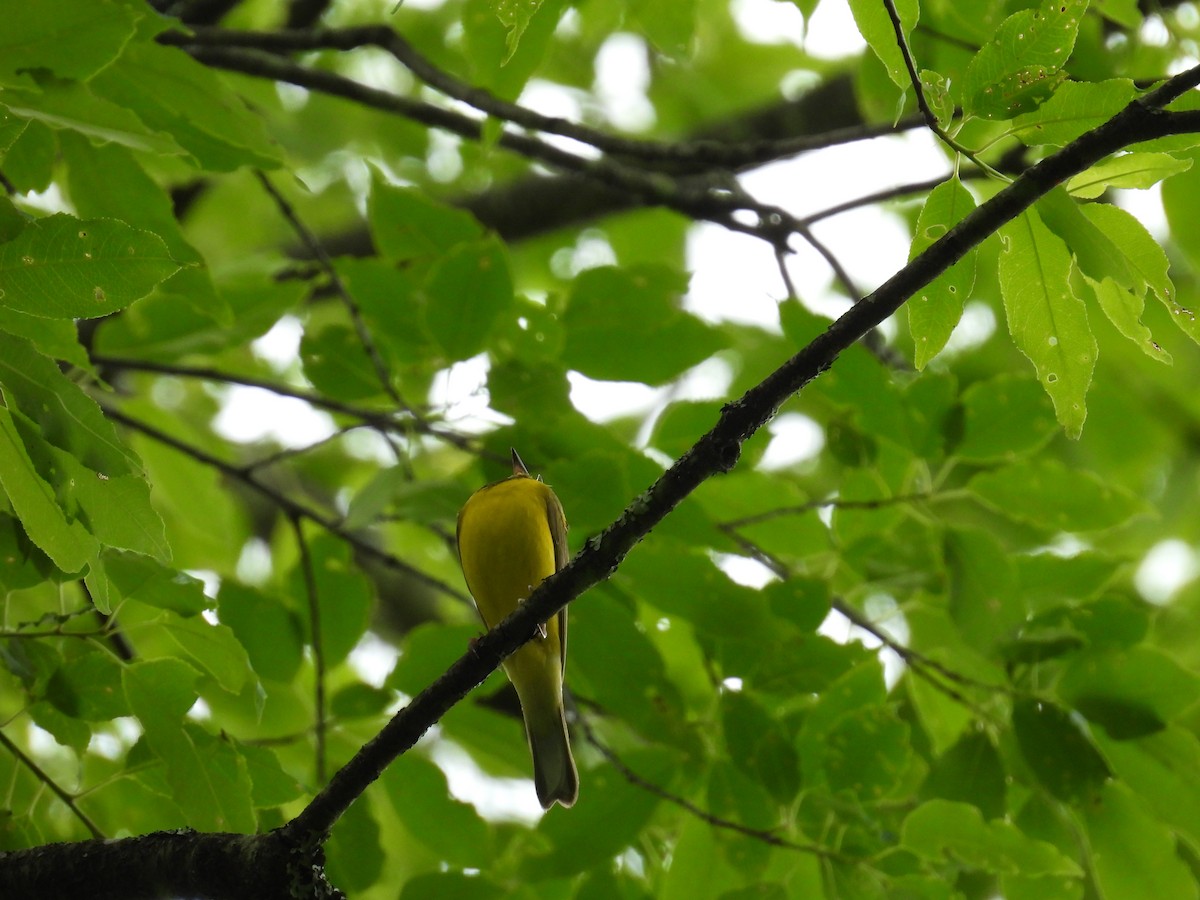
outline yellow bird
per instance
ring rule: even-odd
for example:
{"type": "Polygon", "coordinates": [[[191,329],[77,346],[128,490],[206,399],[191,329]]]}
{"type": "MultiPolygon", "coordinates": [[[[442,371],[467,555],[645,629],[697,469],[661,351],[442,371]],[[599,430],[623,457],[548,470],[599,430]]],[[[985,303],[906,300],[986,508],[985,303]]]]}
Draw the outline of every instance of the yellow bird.
{"type": "MultiPolygon", "coordinates": [[[[542,580],[567,564],[566,521],[560,501],[547,485],[531,477],[515,450],[511,450],[513,475],[475,491],[460,511],[457,523],[457,547],[466,582],[486,627],[492,628],[517,608],[542,580]]],[[[556,802],[570,808],[578,796],[578,778],[565,723],[562,688],[565,665],[567,628],[565,609],[541,627],[540,633],[504,661],[504,668],[519,697],[533,761],[535,787],[541,805],[547,810],[556,802]]]]}

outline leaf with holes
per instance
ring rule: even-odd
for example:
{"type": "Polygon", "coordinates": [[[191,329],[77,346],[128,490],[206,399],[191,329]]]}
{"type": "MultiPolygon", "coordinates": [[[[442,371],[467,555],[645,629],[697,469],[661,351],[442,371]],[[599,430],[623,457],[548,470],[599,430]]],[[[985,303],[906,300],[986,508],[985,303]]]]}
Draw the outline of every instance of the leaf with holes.
{"type": "Polygon", "coordinates": [[[0,245],[0,305],[35,316],[57,319],[95,318],[111,314],[147,295],[153,288],[180,269],[162,239],[151,232],[140,230],[116,220],[80,220],[64,214],[58,214],[29,222],[13,240],[0,245]]]}
{"type": "Polygon", "coordinates": [[[1070,437],[1079,438],[1086,416],[1085,397],[1091,382],[1098,349],[1087,319],[1085,306],[1072,290],[1070,279],[1073,267],[1072,255],[1062,241],[1045,226],[1035,211],[1029,210],[1001,229],[1002,251],[999,262],[1000,285],[1010,332],[1017,346],[1034,364],[1038,377],[1053,401],[1057,418],[1070,437]]]}
{"type": "MultiPolygon", "coordinates": [[[[906,305],[914,344],[914,363],[920,370],[942,350],[962,315],[963,304],[969,296],[975,281],[977,248],[973,248],[961,259],[914,295],[906,305]]],[[[910,252],[910,260],[916,257],[944,235],[967,214],[976,208],[974,198],[957,178],[952,178],[932,190],[919,216],[910,252]]]]}

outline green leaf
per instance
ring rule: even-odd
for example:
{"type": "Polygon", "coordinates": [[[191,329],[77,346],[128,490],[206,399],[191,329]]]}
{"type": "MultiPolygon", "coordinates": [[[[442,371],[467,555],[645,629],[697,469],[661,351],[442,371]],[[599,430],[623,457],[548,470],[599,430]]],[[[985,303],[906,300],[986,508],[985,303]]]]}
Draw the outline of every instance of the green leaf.
{"type": "Polygon", "coordinates": [[[51,677],[46,689],[46,698],[66,715],[90,722],[104,721],[131,714],[122,686],[122,665],[111,653],[100,651],[91,651],[69,660],[51,677]]]}
{"type": "Polygon", "coordinates": [[[335,324],[306,329],[301,342],[300,353],[306,376],[318,390],[338,399],[354,401],[378,395],[383,391],[378,375],[356,331],[347,325],[335,324]]]}
{"type": "Polygon", "coordinates": [[[508,8],[514,11],[510,17],[511,27],[503,21],[496,3],[491,0],[468,0],[463,9],[462,18],[466,48],[466,58],[470,63],[472,83],[488,88],[503,99],[515,100],[543,59],[565,5],[564,0],[538,0],[531,16],[517,15],[514,0],[508,8]]]}
{"type": "Polygon", "coordinates": [[[1164,654],[1149,647],[1139,646],[1128,649],[1094,651],[1074,656],[1066,667],[1058,687],[1059,694],[1092,721],[1103,726],[1112,737],[1119,739],[1138,737],[1160,730],[1200,699],[1200,677],[1184,668],[1164,654]]]}
{"type": "Polygon", "coordinates": [[[1110,188],[1145,189],[1167,178],[1191,168],[1191,160],[1177,158],[1167,153],[1147,152],[1128,152],[1106,160],[1071,178],[1066,185],[1066,190],[1074,196],[1091,199],[1097,198],[1110,188]]]}
{"type": "Polygon", "coordinates": [[[389,184],[376,172],[372,184],[368,207],[368,219],[374,244],[381,255],[396,263],[425,259],[435,259],[443,256],[459,244],[477,241],[485,236],[484,230],[475,218],[467,212],[438,202],[421,191],[389,184]]]}
{"type": "Polygon", "coordinates": [[[191,662],[214,679],[225,690],[233,694],[238,694],[246,683],[250,668],[246,651],[238,641],[229,627],[223,624],[214,624],[200,616],[184,618],[167,611],[155,619],[155,624],[166,634],[191,662]]]}
{"type": "MultiPolygon", "coordinates": [[[[886,68],[891,79],[902,91],[906,92],[913,86],[900,49],[894,25],[884,4],[870,0],[850,0],[850,8],[860,34],[886,68]]],[[[920,7],[917,0],[899,0],[895,5],[906,42],[917,24],[920,14],[920,7]]]]}
{"type": "Polygon", "coordinates": [[[27,340],[41,354],[51,358],[66,361],[80,369],[88,370],[92,367],[87,353],[79,342],[78,333],[74,320],[64,319],[48,319],[23,313],[0,305],[0,331],[27,340]]]}
{"type": "MultiPolygon", "coordinates": [[[[1085,217],[1093,223],[1109,241],[1101,247],[1107,253],[1110,244],[1121,255],[1134,280],[1123,285],[1141,295],[1147,285],[1170,308],[1174,289],[1168,272],[1169,262],[1165,252],[1143,224],[1127,210],[1107,203],[1088,203],[1079,207],[1085,217]]],[[[1088,273],[1097,278],[1106,273],[1102,268],[1088,273]]]]}
{"type": "Polygon", "coordinates": [[[1092,473],[1064,466],[1059,462],[1047,460],[1006,467],[981,473],[971,479],[969,486],[984,502],[1013,519],[1063,531],[1089,531],[1105,529],[1121,524],[1144,510],[1142,503],[1121,486],[1107,483],[1092,473]]]}
{"type": "Polygon", "coordinates": [[[297,616],[278,599],[271,595],[231,581],[224,581],[218,597],[218,613],[221,622],[230,627],[240,644],[244,647],[253,670],[262,678],[286,683],[292,679],[300,667],[303,657],[302,627],[297,616]]]}
{"type": "Polygon", "coordinates": [[[198,62],[181,50],[149,42],[131,43],[119,58],[92,79],[89,85],[97,95],[136,112],[139,118],[154,130],[167,133],[191,154],[202,168],[213,171],[231,171],[243,165],[275,168],[280,162],[279,149],[265,131],[262,120],[248,109],[242,99],[225,84],[214,71],[198,62]]]}
{"type": "Polygon", "coordinates": [[[1038,8],[1018,11],[1005,19],[989,43],[985,44],[970,62],[963,79],[962,94],[964,115],[998,119],[1008,118],[1031,109],[1047,98],[1065,76],[1060,71],[1072,53],[1080,23],[1087,8],[1087,0],[1046,0],[1038,8]]]}
{"type": "Polygon", "coordinates": [[[350,720],[378,717],[392,703],[395,697],[394,692],[360,682],[355,682],[339,689],[331,696],[329,710],[334,717],[343,720],[350,720]]]}
{"type": "Polygon", "coordinates": [[[1007,821],[1001,819],[985,822],[977,808],[967,804],[937,799],[924,803],[907,816],[903,825],[901,841],[905,848],[925,859],[940,861],[949,854],[966,866],[997,874],[1058,875],[1081,878],[1084,874],[1075,861],[1065,856],[1052,844],[1031,838],[1007,821]]]}
{"type": "Polygon", "coordinates": [[[363,892],[378,880],[384,868],[384,852],[381,843],[381,830],[372,808],[374,802],[372,793],[359,798],[336,822],[326,846],[328,856],[327,873],[331,882],[355,893],[363,892]]]}
{"type": "Polygon", "coordinates": [[[56,449],[50,452],[57,463],[55,471],[61,474],[64,483],[60,487],[59,496],[69,509],[75,511],[91,533],[106,546],[145,554],[163,562],[171,561],[171,548],[166,539],[164,523],[150,503],[150,486],[141,472],[122,475],[110,475],[88,468],[67,452],[56,449]]]}
{"type": "MultiPolygon", "coordinates": [[[[538,832],[551,846],[551,852],[543,857],[527,856],[521,860],[521,877],[531,880],[568,876],[604,865],[633,841],[650,820],[660,801],[657,796],[634,785],[621,773],[606,764],[587,772],[586,793],[576,807],[569,811],[559,810],[544,817],[539,824],[538,832]]],[[[672,774],[679,760],[657,748],[635,749],[622,754],[623,763],[645,780],[671,790],[672,774]]]]}
{"type": "MultiPolygon", "coordinates": [[[[974,285],[977,248],[973,248],[961,259],[918,292],[906,305],[915,348],[914,364],[920,371],[943,348],[961,317],[963,305],[974,285]]],[[[943,236],[975,207],[974,198],[956,177],[933,188],[919,215],[909,257],[913,259],[943,236]]]]}
{"type": "Polygon", "coordinates": [[[865,707],[839,718],[826,733],[821,768],[831,791],[853,795],[859,803],[868,804],[879,802],[892,793],[904,777],[912,755],[909,726],[897,718],[894,712],[882,707],[865,707]]]}
{"type": "MultiPolygon", "coordinates": [[[[631,0],[628,7],[631,20],[649,40],[656,50],[677,61],[683,62],[688,60],[695,35],[699,2],[695,0],[680,0],[667,4],[660,3],[655,0],[631,0]]],[[[519,0],[506,0],[506,4],[520,6],[519,0]]]]}
{"type": "MultiPolygon", "coordinates": [[[[448,667],[468,650],[470,643],[485,632],[481,621],[479,625],[453,625],[425,623],[413,628],[405,637],[401,655],[386,681],[386,686],[402,692],[410,696],[415,696],[445,672],[448,667]]],[[[497,686],[502,676],[495,676],[497,686]]]]}
{"type": "Polygon", "coordinates": [[[130,707],[141,723],[146,741],[156,756],[163,761],[173,797],[189,824],[198,830],[251,832],[256,828],[250,797],[251,787],[244,761],[228,744],[215,738],[184,718],[196,699],[194,686],[198,672],[179,660],[163,659],[132,664],[123,670],[124,691],[130,707]]]}
{"type": "Polygon", "coordinates": [[[112,143],[96,146],[76,134],[60,135],[61,152],[68,165],[67,182],[76,213],[84,217],[106,217],[135,222],[161,237],[174,260],[184,265],[161,289],[179,295],[198,312],[227,327],[232,324],[232,313],[226,300],[218,294],[202,256],[185,238],[175,214],[172,199],[168,192],[151,177],[128,149],[112,143]]]}
{"type": "Polygon", "coordinates": [[[1167,826],[1147,813],[1139,798],[1125,785],[1114,781],[1104,786],[1096,800],[1084,806],[1082,814],[1091,851],[1094,877],[1103,896],[1117,898],[1179,898],[1185,900],[1198,897],[1197,881],[1192,871],[1178,853],[1175,837],[1167,826]]]}
{"type": "Polygon", "coordinates": [[[342,259],[337,262],[337,270],[360,309],[377,348],[393,363],[423,365],[427,364],[431,342],[422,322],[422,309],[416,284],[410,271],[376,259],[342,259]]]}
{"type": "Polygon", "coordinates": [[[393,809],[409,831],[440,859],[456,867],[486,868],[492,857],[491,834],[488,826],[471,805],[451,798],[444,773],[435,764],[411,751],[396,760],[384,772],[382,782],[393,809]]]}
{"type": "Polygon", "coordinates": [[[0,514],[0,590],[5,592],[33,586],[51,579],[58,571],[47,555],[30,540],[18,520],[10,515],[0,514]]]}
{"type": "Polygon", "coordinates": [[[680,309],[680,299],[687,289],[687,276],[664,266],[643,265],[624,269],[603,266],[583,272],[576,280],[563,320],[566,337],[562,358],[567,366],[595,379],[637,381],[655,385],[662,384],[709,357],[726,345],[721,333],[680,309]]]}
{"type": "Polygon", "coordinates": [[[204,583],[193,576],[168,568],[147,557],[126,553],[110,553],[105,554],[104,561],[106,575],[122,596],[157,608],[170,610],[184,617],[194,616],[213,605],[204,592],[204,583]]]}
{"type": "Polygon", "coordinates": [[[1079,438],[1086,415],[1085,397],[1090,385],[1098,348],[1089,326],[1085,306],[1070,288],[1072,257],[1060,239],[1047,229],[1033,210],[1028,211],[1000,230],[1003,248],[999,265],[1000,284],[1010,331],[1017,346],[1033,362],[1039,378],[1054,403],[1057,418],[1071,438],[1079,438]]]}
{"type": "Polygon", "coordinates": [[[721,698],[721,724],[729,759],[750,779],[764,788],[778,804],[787,805],[793,801],[801,785],[798,759],[789,734],[753,696],[740,692],[727,692],[721,698]]]}
{"type": "Polygon", "coordinates": [[[0,303],[17,311],[48,318],[94,318],[110,314],[138,300],[180,268],[159,236],[115,220],[80,220],[64,214],[58,214],[29,222],[15,239],[0,245],[0,282],[5,288],[0,303]]]}
{"type": "Polygon", "coordinates": [[[8,408],[0,408],[0,482],[30,539],[64,572],[79,572],[97,555],[100,545],[78,520],[68,518],[56,502],[54,489],[44,481],[32,462],[8,408]]]}
{"type": "Polygon", "coordinates": [[[1050,552],[1018,556],[1015,561],[1019,577],[1021,594],[1032,609],[1039,610],[1068,601],[1078,602],[1092,599],[1112,579],[1121,564],[1118,560],[1100,554],[1084,552],[1067,558],[1050,552]]]}
{"type": "Polygon", "coordinates": [[[1065,243],[1074,255],[1076,264],[1084,275],[1096,280],[1110,278],[1143,296],[1146,286],[1129,264],[1114,237],[1084,214],[1080,204],[1068,195],[1063,187],[1057,187],[1041,198],[1035,206],[1043,223],[1065,243]]]}
{"type": "Polygon", "coordinates": [[[186,151],[171,136],[147,125],[132,109],[97,94],[89,83],[44,78],[36,90],[8,90],[3,94],[9,110],[16,115],[58,131],[74,132],[92,139],[118,144],[136,150],[162,154],[167,156],[186,155],[186,151]]]}
{"type": "Polygon", "coordinates": [[[1173,357],[1155,341],[1149,329],[1140,321],[1145,306],[1143,299],[1131,291],[1122,287],[1110,278],[1097,282],[1085,276],[1087,283],[1094,293],[1099,306],[1118,331],[1151,358],[1170,366],[1173,357]]]}
{"type": "Polygon", "coordinates": [[[962,438],[953,448],[954,456],[977,463],[997,462],[1032,453],[1043,447],[1055,431],[1053,408],[1044,390],[1033,379],[1013,374],[1003,374],[973,384],[962,393],[963,425],[962,438]]]}
{"type": "Polygon", "coordinates": [[[1170,725],[1155,734],[1130,740],[1116,740],[1101,733],[1097,734],[1098,743],[1120,780],[1137,794],[1147,810],[1153,812],[1159,821],[1170,826],[1193,845],[1200,843],[1200,741],[1195,734],[1181,726],[1170,725]]]}
{"type": "Polygon", "coordinates": [[[618,575],[639,597],[670,616],[680,616],[698,629],[716,638],[750,640],[765,639],[773,634],[766,601],[761,592],[734,583],[703,554],[684,547],[662,541],[640,545],[631,552],[618,575]]]}
{"type": "Polygon", "coordinates": [[[64,78],[87,79],[112,62],[135,32],[136,16],[131,7],[102,0],[56,0],[52,12],[37,4],[25,3],[20,0],[0,0],[0,19],[5,25],[0,41],[0,80],[9,85],[21,85],[26,79],[19,73],[33,69],[47,69],[64,78]]]}
{"type": "Polygon", "coordinates": [[[997,750],[990,737],[982,731],[971,731],[964,734],[934,762],[921,790],[922,796],[974,805],[986,820],[1003,818],[1006,813],[1007,772],[997,750]]]}
{"type": "MultiPolygon", "coordinates": [[[[325,660],[327,665],[332,666],[344,659],[367,630],[372,601],[371,585],[361,570],[352,565],[351,552],[346,544],[330,536],[322,535],[310,541],[310,552],[325,660]]],[[[312,641],[312,625],[309,613],[310,603],[303,573],[298,563],[288,574],[288,589],[312,641]]]]}
{"type": "Polygon", "coordinates": [[[1034,111],[1020,116],[1013,120],[1011,133],[1030,146],[1044,145],[1062,147],[1112,118],[1139,94],[1130,79],[1111,79],[1098,82],[1082,82],[1068,81],[1058,86],[1050,97],[1034,111]]]}
{"type": "MultiPolygon", "coordinates": [[[[1163,206],[1173,239],[1194,267],[1200,264],[1200,231],[1190,227],[1195,209],[1200,205],[1200,167],[1194,166],[1178,177],[1167,180],[1162,187],[1163,206]]],[[[1188,158],[1194,161],[1200,158],[1194,151],[1188,158]]]]}
{"type": "Polygon", "coordinates": [[[279,806],[301,797],[304,793],[304,786],[293,777],[284,771],[274,751],[268,748],[241,743],[236,746],[245,763],[247,772],[253,784],[252,801],[256,809],[279,806]]]}
{"type": "Polygon", "coordinates": [[[1094,796],[1111,774],[1108,766],[1090,739],[1063,708],[1047,701],[1021,699],[1014,705],[1012,721],[1019,748],[1026,764],[1044,788],[1063,802],[1074,804],[1087,801],[1094,796]]]}
{"type": "Polygon", "coordinates": [[[482,240],[456,246],[434,264],[423,287],[425,302],[425,325],[451,361],[467,359],[483,350],[498,318],[510,308],[513,302],[513,287],[506,248],[497,238],[491,237],[482,240]]]}
{"type": "Polygon", "coordinates": [[[398,467],[380,470],[351,500],[344,522],[345,528],[356,529],[372,525],[385,513],[396,518],[422,523],[435,520],[453,520],[462,504],[464,495],[462,485],[451,481],[414,480],[411,474],[398,467]]]}
{"type": "Polygon", "coordinates": [[[1017,586],[1016,571],[1004,546],[987,532],[973,529],[954,529],[947,532],[944,552],[949,582],[949,611],[965,640],[985,653],[990,652],[996,643],[1011,635],[1025,619],[1027,611],[1017,586]]]}

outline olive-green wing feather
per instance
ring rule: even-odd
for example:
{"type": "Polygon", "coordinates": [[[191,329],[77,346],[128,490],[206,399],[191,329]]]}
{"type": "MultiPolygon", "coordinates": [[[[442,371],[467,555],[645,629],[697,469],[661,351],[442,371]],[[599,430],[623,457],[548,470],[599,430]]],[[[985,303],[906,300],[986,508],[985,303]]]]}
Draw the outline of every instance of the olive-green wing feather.
{"type": "MultiPolygon", "coordinates": [[[[546,506],[547,520],[551,535],[555,556],[555,572],[566,566],[570,558],[567,542],[567,524],[562,506],[553,491],[547,488],[546,493],[546,506]]],[[[567,643],[567,617],[565,608],[558,613],[558,621],[560,641],[560,665],[565,675],[565,666],[567,643]]]]}

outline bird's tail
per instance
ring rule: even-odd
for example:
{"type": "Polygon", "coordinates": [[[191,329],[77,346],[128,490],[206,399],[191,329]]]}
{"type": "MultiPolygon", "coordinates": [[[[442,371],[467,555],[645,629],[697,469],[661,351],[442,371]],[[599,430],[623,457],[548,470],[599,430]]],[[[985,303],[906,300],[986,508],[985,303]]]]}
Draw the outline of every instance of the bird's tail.
{"type": "Polygon", "coordinates": [[[542,719],[536,729],[531,722],[527,722],[527,735],[533,760],[534,779],[537,796],[544,809],[549,809],[556,801],[564,807],[571,807],[576,802],[578,795],[578,775],[571,751],[563,710],[560,705],[555,716],[537,717],[542,719]]]}

